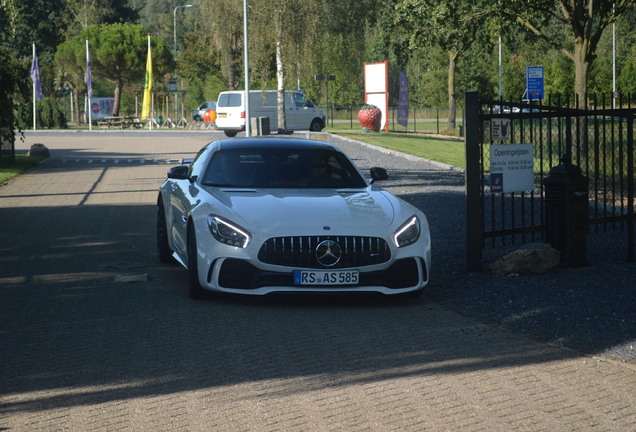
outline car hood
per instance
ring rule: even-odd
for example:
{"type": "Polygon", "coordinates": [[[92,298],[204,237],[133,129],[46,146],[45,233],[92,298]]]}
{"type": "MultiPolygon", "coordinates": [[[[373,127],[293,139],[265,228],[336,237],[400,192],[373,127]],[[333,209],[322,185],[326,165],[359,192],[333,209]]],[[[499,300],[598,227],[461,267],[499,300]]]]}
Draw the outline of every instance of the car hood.
{"type": "Polygon", "coordinates": [[[380,189],[367,188],[363,189],[330,191],[320,190],[292,190],[270,189],[266,190],[240,189],[216,190],[213,195],[243,221],[235,221],[250,227],[266,230],[271,233],[280,232],[296,232],[303,233],[307,231],[323,230],[325,226],[330,227],[336,235],[339,231],[350,232],[353,227],[367,231],[372,227],[378,228],[390,226],[394,222],[396,205],[394,197],[380,189]]]}

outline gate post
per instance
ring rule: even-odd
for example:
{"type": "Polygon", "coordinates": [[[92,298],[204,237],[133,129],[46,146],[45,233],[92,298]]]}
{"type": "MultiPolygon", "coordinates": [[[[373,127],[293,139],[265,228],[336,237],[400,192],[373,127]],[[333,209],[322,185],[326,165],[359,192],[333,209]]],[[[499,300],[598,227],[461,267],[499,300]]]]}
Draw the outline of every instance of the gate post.
{"type": "Polygon", "coordinates": [[[478,92],[465,92],[464,97],[464,119],[463,117],[466,164],[465,177],[466,188],[467,244],[467,263],[469,272],[482,272],[483,227],[483,212],[481,194],[481,178],[482,174],[481,161],[481,131],[479,116],[481,110],[478,92]]]}
{"type": "Polygon", "coordinates": [[[561,260],[571,267],[580,267],[589,266],[587,259],[588,200],[589,182],[587,177],[583,176],[581,169],[571,163],[571,155],[567,153],[560,158],[561,163],[551,169],[549,175],[542,180],[545,193],[544,204],[544,229],[546,242],[561,253],[561,260]]]}

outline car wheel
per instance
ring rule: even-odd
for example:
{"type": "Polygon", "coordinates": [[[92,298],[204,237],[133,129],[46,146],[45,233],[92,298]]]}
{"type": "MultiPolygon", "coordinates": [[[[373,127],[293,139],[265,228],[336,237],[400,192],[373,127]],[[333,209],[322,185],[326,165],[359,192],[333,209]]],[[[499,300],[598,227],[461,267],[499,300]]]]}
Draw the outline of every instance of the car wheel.
{"type": "Polygon", "coordinates": [[[194,119],[196,122],[200,122],[202,120],[201,116],[197,115],[195,117],[194,115],[194,119]]]}
{"type": "Polygon", "coordinates": [[[227,130],[224,131],[224,132],[227,137],[235,137],[237,135],[237,131],[227,130]]]}
{"type": "Polygon", "coordinates": [[[157,217],[157,227],[156,231],[157,239],[157,249],[159,261],[163,263],[169,263],[173,262],[172,251],[169,246],[165,213],[165,209],[162,201],[161,200],[158,206],[157,217]]]}
{"type": "Polygon", "coordinates": [[[318,132],[322,130],[323,129],[323,125],[322,122],[318,119],[314,119],[311,124],[310,127],[310,131],[318,132]]]}
{"type": "Polygon", "coordinates": [[[197,248],[196,237],[194,227],[191,223],[188,227],[187,242],[187,255],[188,261],[187,266],[189,293],[190,298],[195,299],[201,299],[205,297],[205,292],[201,286],[198,277],[198,271],[197,248]]]}

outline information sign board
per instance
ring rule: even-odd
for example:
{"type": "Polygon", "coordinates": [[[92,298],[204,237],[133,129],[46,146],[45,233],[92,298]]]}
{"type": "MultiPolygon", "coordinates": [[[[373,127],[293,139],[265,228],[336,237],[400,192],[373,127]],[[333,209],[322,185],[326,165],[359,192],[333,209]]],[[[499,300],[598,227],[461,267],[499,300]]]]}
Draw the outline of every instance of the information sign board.
{"type": "Polygon", "coordinates": [[[537,100],[544,98],[544,67],[526,67],[526,87],[527,91],[528,99],[537,100]]]}
{"type": "Polygon", "coordinates": [[[528,191],[534,189],[534,175],[533,144],[498,144],[490,146],[490,167],[491,189],[491,193],[504,193],[528,191]]]}

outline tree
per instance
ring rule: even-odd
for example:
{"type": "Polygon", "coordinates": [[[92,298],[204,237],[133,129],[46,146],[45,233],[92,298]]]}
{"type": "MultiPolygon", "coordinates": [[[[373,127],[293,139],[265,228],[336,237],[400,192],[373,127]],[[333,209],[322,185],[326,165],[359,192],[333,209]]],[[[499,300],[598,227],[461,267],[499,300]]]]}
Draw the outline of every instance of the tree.
{"type": "Polygon", "coordinates": [[[625,94],[631,94],[632,96],[636,95],[636,46],[633,46],[629,52],[628,59],[623,68],[618,78],[618,88],[625,94]]]}
{"type": "MultiPolygon", "coordinates": [[[[173,15],[175,6],[180,5],[187,2],[178,2],[175,0],[127,0],[130,7],[135,13],[135,18],[133,22],[141,25],[149,31],[152,35],[161,37],[167,41],[172,40],[173,36],[173,15]]],[[[206,0],[200,0],[192,2],[198,7],[194,9],[198,14],[199,10],[198,5],[206,0]]],[[[123,20],[112,20],[108,23],[121,22],[131,22],[123,20]]],[[[126,0],[113,0],[113,3],[117,2],[121,2],[126,0]]],[[[214,3],[222,3],[226,0],[222,0],[214,3]]],[[[185,27],[178,27],[185,30],[185,27]]]]}
{"type": "Polygon", "coordinates": [[[458,59],[467,51],[475,40],[477,32],[488,13],[488,9],[480,1],[462,0],[450,2],[443,0],[400,0],[396,6],[395,24],[403,27],[410,36],[410,48],[415,49],[423,45],[434,46],[439,46],[446,52],[448,60],[448,128],[452,130],[456,128],[456,81],[455,76],[458,59]]]}
{"type": "MultiPolygon", "coordinates": [[[[85,81],[86,56],[85,55],[85,41],[78,37],[76,37],[65,42],[59,45],[55,54],[55,62],[58,72],[58,76],[62,75],[66,78],[63,80],[69,83],[72,91],[72,95],[75,106],[79,108],[81,106],[79,100],[80,92],[86,90],[85,81]]],[[[78,120],[81,118],[78,114],[78,120]]]]}
{"type": "Polygon", "coordinates": [[[83,30],[92,25],[106,24],[118,22],[136,23],[139,19],[137,11],[128,5],[128,0],[62,0],[65,6],[64,21],[66,26],[65,33],[68,37],[76,36],[83,30]]]}
{"type": "Polygon", "coordinates": [[[224,77],[229,90],[237,90],[242,68],[243,38],[243,8],[241,0],[228,0],[220,2],[201,1],[197,8],[197,30],[187,39],[191,42],[187,46],[179,61],[180,69],[184,71],[190,79],[197,77],[205,79],[208,75],[220,72],[224,77]]]}
{"type": "MultiPolygon", "coordinates": [[[[315,75],[337,75],[336,81],[330,82],[330,101],[345,105],[361,104],[362,94],[362,65],[366,58],[367,21],[372,17],[376,9],[377,0],[366,0],[335,2],[328,3],[323,0],[289,1],[277,4],[267,1],[250,0],[249,24],[250,44],[250,86],[263,88],[299,86],[313,96],[324,95],[324,83],[313,80],[315,75]],[[292,84],[279,85],[277,81],[276,58],[276,43],[279,39],[279,64],[283,69],[283,80],[292,84]],[[276,18],[281,23],[276,31],[276,18]]],[[[216,77],[220,70],[228,89],[240,88],[243,60],[243,12],[241,0],[227,0],[220,2],[201,0],[197,7],[197,29],[189,35],[185,51],[179,57],[179,69],[192,83],[203,77],[216,77]]]]}
{"type": "Polygon", "coordinates": [[[37,49],[41,66],[47,65],[47,61],[52,59],[56,46],[63,41],[63,4],[46,0],[33,0],[28,2],[15,0],[2,0],[0,11],[0,26],[3,30],[0,34],[0,44],[8,48],[15,53],[16,57],[29,56],[31,52],[31,46],[34,40],[37,44],[37,49]],[[11,29],[5,32],[4,29],[11,29]]]}
{"type": "Polygon", "coordinates": [[[15,111],[19,109],[19,101],[21,98],[21,94],[27,93],[25,81],[20,80],[20,76],[25,72],[18,62],[5,47],[0,47],[0,81],[2,84],[0,87],[0,120],[0,166],[3,162],[3,155],[9,155],[9,159],[13,160],[15,156],[14,151],[14,147],[16,124],[15,111]]]}
{"type": "Polygon", "coordinates": [[[228,89],[227,75],[224,74],[221,68],[220,52],[214,48],[207,36],[198,32],[190,32],[185,35],[185,50],[179,52],[178,61],[178,76],[187,86],[187,92],[185,95],[185,101],[191,105],[198,104],[204,101],[216,100],[218,93],[228,89]]]}
{"type": "MultiPolygon", "coordinates": [[[[68,68],[75,64],[82,72],[82,77],[86,70],[86,63],[85,38],[88,37],[90,48],[92,73],[94,77],[103,79],[115,85],[113,115],[119,115],[121,95],[124,84],[138,82],[144,79],[147,54],[147,33],[144,28],[139,25],[123,24],[116,23],[102,26],[90,26],[82,32],[82,36],[70,41],[72,54],[67,52],[66,59],[59,65],[69,72],[68,68]]],[[[154,77],[161,76],[168,71],[173,69],[173,60],[170,51],[165,47],[164,40],[159,37],[151,37],[154,77]]]]}
{"type": "Polygon", "coordinates": [[[76,35],[91,25],[99,25],[106,21],[108,17],[113,15],[114,13],[110,6],[110,0],[64,0],[66,7],[67,14],[65,16],[65,20],[67,24],[67,33],[71,35],[76,35]]]}
{"type": "Polygon", "coordinates": [[[378,39],[374,20],[381,15],[379,11],[380,2],[373,0],[348,1],[316,3],[314,7],[320,11],[317,21],[310,21],[311,26],[307,27],[304,23],[296,28],[311,34],[312,39],[306,40],[300,56],[295,55],[292,72],[301,84],[301,87],[317,97],[321,96],[326,105],[326,86],[324,81],[314,81],[314,75],[334,75],[337,79],[328,83],[330,105],[357,106],[364,104],[363,62],[384,61],[386,52],[379,42],[376,50],[375,43],[378,39]]]}
{"type": "Polygon", "coordinates": [[[636,0],[556,0],[510,0],[507,4],[505,12],[513,17],[524,27],[572,60],[575,72],[574,92],[582,103],[586,103],[588,79],[590,68],[595,58],[598,44],[605,29],[620,16],[631,9],[635,5],[636,0]],[[564,40],[552,34],[551,20],[555,20],[569,28],[570,37],[564,40]]]}
{"type": "MultiPolygon", "coordinates": [[[[0,91],[0,137],[0,166],[3,162],[3,155],[8,155],[10,160],[15,159],[15,130],[19,128],[15,114],[20,108],[20,102],[28,92],[25,78],[27,71],[16,58],[15,53],[4,42],[0,47],[0,91]]],[[[0,21],[5,23],[3,35],[7,42],[16,37],[16,24],[19,20],[17,4],[15,0],[5,0],[0,5],[0,21]]]]}
{"type": "Polygon", "coordinates": [[[321,0],[281,0],[274,2],[267,0],[260,0],[253,9],[253,17],[254,27],[257,35],[252,42],[255,47],[256,65],[261,65],[261,70],[255,71],[263,77],[267,76],[269,59],[275,59],[276,80],[278,93],[278,126],[279,132],[286,131],[285,106],[284,92],[286,85],[286,74],[293,74],[299,79],[303,66],[311,65],[319,32],[321,16],[323,10],[321,0]]]}

